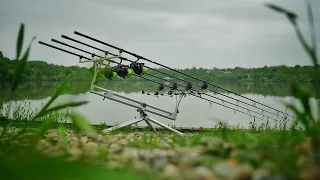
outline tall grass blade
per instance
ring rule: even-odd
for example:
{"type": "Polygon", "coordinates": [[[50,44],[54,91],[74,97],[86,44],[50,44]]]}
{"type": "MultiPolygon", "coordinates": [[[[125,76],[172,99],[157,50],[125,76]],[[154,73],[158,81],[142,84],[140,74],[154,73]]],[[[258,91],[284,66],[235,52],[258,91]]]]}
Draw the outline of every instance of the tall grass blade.
{"type": "Polygon", "coordinates": [[[46,119],[41,123],[37,129],[37,131],[33,134],[32,139],[30,146],[32,148],[36,147],[35,146],[35,145],[40,138],[44,136],[43,135],[47,132],[46,131],[53,127],[54,123],[55,125],[55,120],[52,118],[48,118],[46,119]]]}
{"type": "Polygon", "coordinates": [[[300,112],[294,105],[287,103],[285,103],[286,106],[294,112],[297,119],[295,120],[298,122],[302,123],[303,127],[304,126],[306,133],[309,133],[311,130],[310,122],[308,121],[307,117],[304,112],[300,112]]]}
{"type": "Polygon", "coordinates": [[[311,96],[312,95],[302,88],[296,83],[292,83],[291,90],[293,94],[293,96],[297,98],[297,100],[298,98],[303,107],[305,112],[309,114],[311,114],[311,108],[309,102],[309,100],[311,96]]]}
{"type": "Polygon", "coordinates": [[[297,15],[294,13],[279,6],[275,5],[271,3],[266,3],[265,5],[269,8],[277,12],[286,14],[288,18],[292,19],[292,21],[295,21],[297,19],[297,15]]]}
{"type": "Polygon", "coordinates": [[[11,90],[11,92],[14,92],[20,83],[22,79],[23,75],[26,71],[27,60],[29,55],[30,50],[32,42],[36,39],[35,38],[34,36],[33,38],[29,45],[27,50],[21,60],[19,60],[17,59],[15,70],[13,76],[13,84],[11,90]]]}
{"type": "MultiPolygon", "coordinates": [[[[35,119],[43,116],[51,112],[63,109],[69,107],[74,107],[82,105],[87,103],[87,101],[82,101],[80,102],[72,102],[61,105],[51,108],[47,110],[42,110],[40,114],[39,112],[31,121],[35,120],[35,119]]],[[[27,126],[22,129],[6,143],[8,145],[9,144],[17,138],[26,132],[26,130],[27,126]]],[[[89,126],[93,129],[90,125],[89,126]]]]}
{"type": "Polygon", "coordinates": [[[68,116],[70,117],[73,123],[73,126],[77,129],[75,130],[82,131],[83,131],[90,134],[95,134],[96,132],[96,131],[88,122],[82,115],[74,113],[70,113],[68,116]]]}
{"type": "Polygon", "coordinates": [[[315,55],[315,50],[307,44],[307,43],[301,32],[301,31],[296,22],[296,20],[298,16],[294,13],[281,7],[271,4],[267,3],[266,6],[269,8],[278,12],[286,14],[287,17],[292,24],[299,40],[301,44],[307,53],[311,58],[314,64],[315,63],[317,62],[317,58],[315,55]]]}
{"type": "Polygon", "coordinates": [[[314,64],[317,64],[318,63],[317,54],[317,41],[315,29],[314,25],[314,21],[312,8],[310,3],[309,0],[307,0],[307,4],[308,18],[310,29],[311,39],[313,50],[313,51],[315,54],[314,64]]]}
{"type": "Polygon", "coordinates": [[[42,115],[44,111],[46,111],[51,104],[57,99],[59,95],[61,95],[64,90],[70,82],[71,81],[71,77],[68,77],[56,90],[52,97],[50,99],[45,105],[33,119],[33,120],[37,118],[41,117],[41,115],[42,115]]]}
{"type": "Polygon", "coordinates": [[[18,34],[18,36],[16,44],[16,59],[17,61],[20,57],[21,52],[23,44],[24,34],[24,24],[22,23],[21,22],[18,34]]]}
{"type": "Polygon", "coordinates": [[[32,119],[34,119],[45,116],[46,115],[52,112],[57,111],[70,107],[75,107],[83,105],[88,103],[88,101],[82,101],[78,102],[70,102],[60,105],[53,107],[43,111],[40,113],[34,118],[32,119]]]}

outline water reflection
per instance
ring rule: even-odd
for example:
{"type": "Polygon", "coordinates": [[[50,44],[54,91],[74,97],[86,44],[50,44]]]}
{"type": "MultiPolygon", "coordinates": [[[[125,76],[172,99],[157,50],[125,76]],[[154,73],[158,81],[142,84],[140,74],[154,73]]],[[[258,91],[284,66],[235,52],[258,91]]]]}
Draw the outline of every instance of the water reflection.
{"type": "MultiPolygon", "coordinates": [[[[163,118],[153,115],[150,116],[166,124],[182,127],[213,127],[218,121],[222,121],[232,125],[239,125],[242,127],[248,127],[250,122],[253,120],[250,116],[237,112],[235,113],[231,110],[213,103],[211,107],[208,102],[195,97],[189,96],[182,100],[179,110],[180,112],[176,121],[167,120],[163,118]]],[[[96,124],[105,123],[109,125],[113,125],[139,116],[136,109],[124,105],[119,103],[108,100],[104,100],[100,97],[88,92],[90,81],[81,82],[73,81],[58,101],[59,102],[70,100],[88,100],[90,104],[76,108],[75,110],[85,115],[89,119],[91,123],[96,124]]],[[[284,106],[280,103],[281,101],[292,102],[296,101],[290,95],[289,84],[283,83],[232,83],[218,82],[215,84],[277,109],[285,111],[284,106]]],[[[108,81],[106,82],[99,82],[99,85],[122,94],[168,110],[173,110],[175,106],[175,97],[164,97],[158,98],[141,94],[142,90],[150,92],[155,92],[159,85],[145,81],[108,81]]],[[[40,108],[42,103],[48,100],[49,96],[54,93],[55,89],[60,83],[54,82],[43,82],[39,83],[33,82],[29,82],[20,87],[14,97],[14,99],[21,103],[25,100],[31,101],[31,108],[40,108]]],[[[8,95],[9,89],[9,85],[1,86],[0,93],[0,101],[5,107],[10,99],[8,95]]],[[[231,98],[238,98],[236,95],[228,94],[231,98]]],[[[216,97],[226,99],[220,95],[215,95],[216,97]]],[[[144,122],[138,124],[144,126],[144,122]]],[[[268,119],[264,117],[264,122],[268,119]]],[[[257,120],[258,124],[262,121],[257,120]]],[[[253,108],[249,108],[253,110],[258,110],[253,108]]],[[[270,116],[275,117],[270,114],[270,116]]]]}

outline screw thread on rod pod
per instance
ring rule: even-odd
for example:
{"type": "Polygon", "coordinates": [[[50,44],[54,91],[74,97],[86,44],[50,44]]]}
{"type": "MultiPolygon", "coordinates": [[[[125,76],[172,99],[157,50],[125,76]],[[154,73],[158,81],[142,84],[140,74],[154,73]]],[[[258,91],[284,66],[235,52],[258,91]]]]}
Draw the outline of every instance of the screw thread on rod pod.
{"type": "MultiPolygon", "coordinates": [[[[122,52],[129,54],[138,58],[141,59],[145,60],[152,63],[163,67],[176,72],[184,75],[199,81],[204,82],[206,82],[198,78],[185,73],[179,71],[169,67],[153,61],[137,54],[133,53],[123,49],[107,43],[91,37],[87,35],[74,31],[74,34],[81,36],[105,45],[110,47],[121,51],[122,52]]],[[[208,83],[208,84],[225,91],[243,98],[251,101],[254,103],[256,103],[274,110],[281,113],[285,114],[287,114],[282,111],[278,110],[274,108],[259,102],[249,98],[237,93],[235,93],[231,91],[218,86],[211,83],[208,83]]]]}

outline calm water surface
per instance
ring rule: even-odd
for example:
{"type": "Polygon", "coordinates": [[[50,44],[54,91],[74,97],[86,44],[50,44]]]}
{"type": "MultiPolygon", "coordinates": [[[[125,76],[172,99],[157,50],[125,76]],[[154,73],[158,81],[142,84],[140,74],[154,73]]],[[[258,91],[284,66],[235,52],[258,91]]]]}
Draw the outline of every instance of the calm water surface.
{"type": "MultiPolygon", "coordinates": [[[[208,102],[193,96],[188,96],[182,99],[179,110],[180,111],[176,121],[168,120],[153,114],[149,114],[149,116],[166,124],[173,125],[180,127],[212,127],[216,125],[218,121],[222,121],[230,125],[239,125],[245,128],[249,127],[249,123],[254,119],[248,115],[237,112],[219,105],[214,104],[210,105],[208,102]]],[[[85,100],[90,102],[86,105],[72,109],[82,114],[89,119],[92,124],[96,124],[105,123],[109,125],[117,124],[138,117],[139,115],[135,108],[124,105],[107,99],[103,100],[101,97],[88,92],[89,86],[89,82],[73,82],[63,95],[58,99],[57,103],[64,102],[70,100],[76,101],[85,100]]],[[[289,84],[271,83],[220,83],[219,85],[225,88],[243,95],[244,96],[279,110],[286,112],[286,109],[282,102],[297,102],[290,94],[289,89],[289,84]]],[[[166,110],[173,111],[176,103],[176,98],[167,96],[158,98],[153,96],[148,96],[141,93],[142,90],[149,91],[155,91],[159,86],[150,83],[137,81],[138,82],[110,82],[101,84],[106,88],[121,94],[127,96],[143,101],[151,105],[157,106],[166,110]]],[[[20,88],[16,96],[15,107],[27,101],[31,104],[30,108],[34,110],[40,108],[44,103],[48,101],[50,96],[58,85],[59,83],[47,82],[45,83],[28,83],[20,88]]],[[[0,100],[3,107],[6,107],[11,99],[8,96],[8,88],[1,86],[0,93],[0,100]]],[[[251,102],[232,94],[221,93],[251,104],[251,102]]],[[[229,101],[236,104],[238,102],[219,95],[213,96],[229,101]]],[[[246,105],[242,105],[245,107],[255,111],[261,114],[261,110],[246,105]]],[[[264,112],[264,114],[276,119],[280,119],[277,116],[264,112]]],[[[256,123],[266,122],[268,118],[264,117],[264,122],[256,118],[256,123]]],[[[272,110],[257,104],[256,106],[274,112],[276,112],[272,110]]],[[[206,96],[206,98],[216,101],[221,104],[221,101],[206,96]]],[[[138,125],[144,126],[147,125],[143,122],[138,125]]],[[[226,103],[224,104],[234,108],[231,104],[226,103]]],[[[247,112],[247,110],[235,107],[238,109],[247,112]]],[[[252,116],[257,114],[251,112],[252,116]]],[[[271,124],[273,120],[269,119],[271,124]]],[[[289,110],[288,114],[292,114],[289,110]]],[[[314,99],[313,103],[317,102],[314,99]]],[[[264,116],[257,116],[262,118],[264,116]]]]}

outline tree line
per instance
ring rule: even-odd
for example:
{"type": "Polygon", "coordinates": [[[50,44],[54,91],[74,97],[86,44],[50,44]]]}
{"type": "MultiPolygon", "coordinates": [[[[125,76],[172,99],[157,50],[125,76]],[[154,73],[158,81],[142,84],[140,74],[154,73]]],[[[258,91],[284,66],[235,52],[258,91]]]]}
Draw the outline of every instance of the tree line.
{"type": "MultiPolygon", "coordinates": [[[[313,68],[310,66],[303,66],[297,65],[293,67],[289,67],[284,65],[274,66],[269,67],[265,66],[260,68],[240,68],[242,67],[220,69],[216,68],[209,69],[203,68],[195,68],[197,67],[182,69],[178,70],[182,72],[199,78],[203,80],[211,81],[231,81],[262,82],[288,82],[294,80],[300,82],[310,82],[312,83],[319,82],[319,77],[320,73],[319,69],[313,68]]],[[[159,70],[166,73],[176,77],[192,80],[191,78],[187,78],[183,75],[163,68],[160,68],[159,70]]],[[[170,78],[160,73],[153,72],[154,74],[165,78],[170,78]]]]}
{"type": "MultiPolygon", "coordinates": [[[[316,77],[320,75],[319,68],[312,68],[312,66],[303,66],[297,65],[293,67],[289,67],[284,65],[274,66],[268,67],[266,66],[258,68],[240,68],[242,67],[220,69],[216,68],[195,68],[197,67],[182,69],[176,69],[182,72],[211,82],[218,81],[246,81],[269,82],[279,82],[295,80],[299,82],[319,82],[319,78],[316,77]]],[[[92,80],[92,74],[88,69],[88,68],[76,66],[65,66],[50,64],[43,61],[28,61],[26,72],[24,75],[24,79],[31,81],[39,80],[40,81],[61,81],[72,75],[74,80],[92,80]]],[[[0,80],[4,81],[8,81],[12,80],[12,73],[14,69],[15,60],[11,60],[3,55],[0,50],[0,80]]],[[[158,70],[170,75],[191,81],[193,80],[183,75],[164,68],[155,68],[158,70]]],[[[171,78],[153,70],[151,74],[164,78],[169,79],[171,78]]],[[[138,79],[134,76],[131,76],[130,79],[138,79]]]]}
{"type": "MultiPolygon", "coordinates": [[[[75,80],[90,80],[92,79],[92,75],[88,70],[87,68],[76,66],[69,66],[69,67],[58,65],[50,64],[46,62],[42,61],[28,61],[26,68],[26,72],[23,76],[24,79],[28,81],[61,81],[65,80],[68,76],[72,76],[74,81],[75,80]]],[[[3,81],[11,81],[13,76],[14,68],[16,62],[15,61],[3,56],[3,55],[0,50],[0,80],[3,81]]]]}

